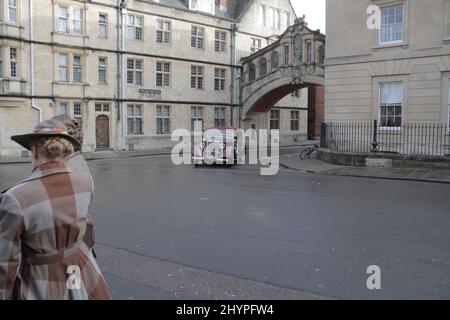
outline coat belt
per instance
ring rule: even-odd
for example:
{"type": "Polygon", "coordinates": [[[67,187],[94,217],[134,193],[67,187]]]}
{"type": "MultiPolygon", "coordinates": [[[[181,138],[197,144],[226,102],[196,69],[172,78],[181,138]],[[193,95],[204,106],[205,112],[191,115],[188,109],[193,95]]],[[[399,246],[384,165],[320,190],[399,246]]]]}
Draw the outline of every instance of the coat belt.
{"type": "Polygon", "coordinates": [[[24,259],[26,264],[31,265],[46,265],[55,263],[60,262],[72,256],[79,251],[84,244],[81,240],[75,243],[75,244],[68,248],[64,248],[60,250],[54,254],[45,254],[25,252],[24,259]]]}

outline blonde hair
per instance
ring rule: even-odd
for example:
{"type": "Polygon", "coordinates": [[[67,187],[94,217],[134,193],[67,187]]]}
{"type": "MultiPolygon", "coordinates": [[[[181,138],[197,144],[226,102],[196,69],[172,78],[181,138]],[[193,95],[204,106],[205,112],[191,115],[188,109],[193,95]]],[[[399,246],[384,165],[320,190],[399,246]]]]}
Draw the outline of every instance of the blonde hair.
{"type": "Polygon", "coordinates": [[[45,137],[37,140],[33,143],[39,153],[43,154],[46,158],[53,159],[60,158],[64,158],[73,153],[74,152],[74,148],[71,142],[61,137],[45,137]]]}

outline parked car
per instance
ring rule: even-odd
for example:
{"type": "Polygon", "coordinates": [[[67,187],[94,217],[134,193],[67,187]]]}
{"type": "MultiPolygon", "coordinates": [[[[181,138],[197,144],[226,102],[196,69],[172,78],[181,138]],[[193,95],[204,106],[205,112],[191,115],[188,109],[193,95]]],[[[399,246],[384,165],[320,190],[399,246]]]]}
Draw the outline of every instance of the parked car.
{"type": "Polygon", "coordinates": [[[236,132],[234,128],[215,127],[206,130],[203,134],[202,142],[193,146],[193,159],[195,166],[200,165],[205,163],[210,165],[213,164],[223,164],[232,165],[237,163],[236,132]]]}

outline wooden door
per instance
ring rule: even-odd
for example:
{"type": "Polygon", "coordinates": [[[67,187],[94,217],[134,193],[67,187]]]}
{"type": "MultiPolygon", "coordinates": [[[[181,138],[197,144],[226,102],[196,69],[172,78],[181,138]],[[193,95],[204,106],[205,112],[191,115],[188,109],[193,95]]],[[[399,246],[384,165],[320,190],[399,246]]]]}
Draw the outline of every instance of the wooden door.
{"type": "Polygon", "coordinates": [[[96,144],[97,148],[109,148],[109,120],[108,116],[104,115],[98,115],[96,119],[96,144]]]}

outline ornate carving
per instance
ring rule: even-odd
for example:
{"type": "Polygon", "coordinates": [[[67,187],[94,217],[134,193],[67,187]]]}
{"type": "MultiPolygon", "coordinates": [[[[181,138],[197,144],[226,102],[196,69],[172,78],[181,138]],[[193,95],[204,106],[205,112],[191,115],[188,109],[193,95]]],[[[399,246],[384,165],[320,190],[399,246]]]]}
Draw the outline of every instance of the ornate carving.
{"type": "Polygon", "coordinates": [[[292,85],[303,85],[305,83],[302,79],[298,77],[294,77],[291,82],[292,85]]]}
{"type": "Polygon", "coordinates": [[[299,64],[297,63],[302,63],[303,58],[303,40],[301,35],[299,34],[297,34],[294,38],[294,49],[293,47],[294,54],[294,63],[299,64]]]}

